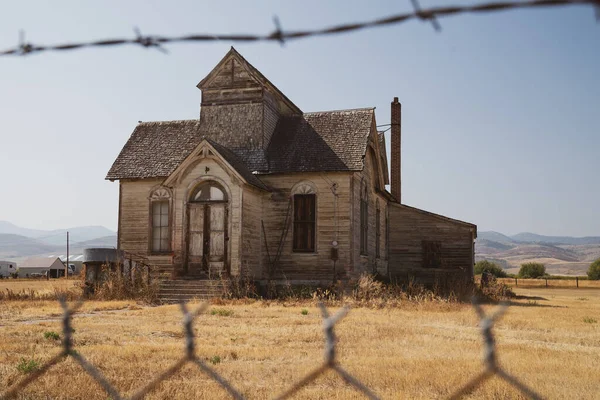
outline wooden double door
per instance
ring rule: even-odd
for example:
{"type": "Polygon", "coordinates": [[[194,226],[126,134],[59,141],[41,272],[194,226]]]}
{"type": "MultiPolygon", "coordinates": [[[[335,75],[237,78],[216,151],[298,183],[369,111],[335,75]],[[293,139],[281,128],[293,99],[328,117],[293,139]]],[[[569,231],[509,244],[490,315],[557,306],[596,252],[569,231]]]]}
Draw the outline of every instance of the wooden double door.
{"type": "Polygon", "coordinates": [[[188,204],[188,224],[187,275],[203,277],[217,277],[228,273],[228,262],[227,258],[228,238],[227,222],[228,218],[228,206],[227,202],[197,202],[188,204]]]}

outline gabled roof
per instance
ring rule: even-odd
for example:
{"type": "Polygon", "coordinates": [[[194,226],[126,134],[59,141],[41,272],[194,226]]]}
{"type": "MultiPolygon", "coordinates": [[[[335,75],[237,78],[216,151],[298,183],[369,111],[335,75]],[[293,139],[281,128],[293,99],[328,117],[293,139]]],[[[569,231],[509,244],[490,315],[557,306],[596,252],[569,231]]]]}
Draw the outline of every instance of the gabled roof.
{"type": "Polygon", "coordinates": [[[302,116],[292,116],[280,118],[267,151],[267,156],[269,167],[268,173],[302,172],[317,171],[360,171],[363,167],[363,158],[365,154],[371,126],[374,116],[374,108],[357,109],[307,113],[302,116]]]}
{"type": "Polygon", "coordinates": [[[374,115],[374,108],[309,113],[299,116],[286,116],[280,118],[268,149],[233,148],[228,145],[226,136],[208,135],[201,131],[199,120],[156,122],[139,123],[106,176],[108,180],[123,179],[166,178],[172,174],[175,170],[203,140],[207,139],[240,174],[250,174],[256,178],[254,172],[261,174],[318,171],[358,171],[362,170],[371,125],[374,115]]]}
{"type": "Polygon", "coordinates": [[[208,139],[208,141],[213,147],[225,160],[233,169],[237,171],[248,184],[252,185],[264,190],[268,190],[268,187],[255,175],[250,170],[245,162],[237,155],[232,151],[213,140],[208,139]]]}
{"type": "Polygon", "coordinates": [[[200,142],[202,138],[199,134],[199,120],[179,120],[181,121],[144,122],[137,125],[132,134],[107,174],[106,179],[112,180],[117,179],[129,179],[159,177],[168,177],[200,142]]]}
{"type": "Polygon", "coordinates": [[[196,86],[200,89],[205,89],[212,79],[215,78],[218,73],[229,60],[234,59],[238,61],[254,79],[260,85],[268,90],[282,101],[294,114],[302,114],[301,110],[282,92],[257,69],[243,57],[240,53],[236,51],[233,46],[229,51],[205,78],[200,81],[196,86]]]}
{"type": "Polygon", "coordinates": [[[58,257],[33,257],[27,259],[17,266],[20,268],[26,269],[29,268],[51,268],[52,266],[60,268],[63,264],[58,257]]]}

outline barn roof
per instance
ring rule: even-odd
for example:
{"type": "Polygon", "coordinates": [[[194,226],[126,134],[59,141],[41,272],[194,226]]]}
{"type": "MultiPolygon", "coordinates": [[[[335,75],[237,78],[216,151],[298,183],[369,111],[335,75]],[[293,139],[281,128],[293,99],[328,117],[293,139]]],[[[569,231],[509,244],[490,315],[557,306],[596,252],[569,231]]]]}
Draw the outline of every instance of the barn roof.
{"type": "Polygon", "coordinates": [[[204,139],[209,140],[217,149],[238,171],[247,170],[260,174],[317,171],[353,171],[362,170],[362,159],[365,153],[374,113],[373,107],[364,109],[343,110],[309,113],[299,116],[284,116],[280,118],[267,150],[232,147],[228,139],[232,135],[222,134],[209,135],[201,130],[199,120],[188,120],[157,122],[146,122],[138,124],[109,171],[106,180],[168,177],[200,143],[204,139]]]}
{"type": "Polygon", "coordinates": [[[62,265],[62,263],[58,257],[33,257],[25,260],[19,264],[19,268],[49,268],[55,264],[58,265],[62,265]]]}

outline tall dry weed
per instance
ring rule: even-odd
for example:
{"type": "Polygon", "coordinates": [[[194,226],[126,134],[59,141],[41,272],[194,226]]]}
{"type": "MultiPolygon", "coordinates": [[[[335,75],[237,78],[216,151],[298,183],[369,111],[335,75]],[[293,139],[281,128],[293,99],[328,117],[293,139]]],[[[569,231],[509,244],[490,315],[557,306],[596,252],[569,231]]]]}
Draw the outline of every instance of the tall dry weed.
{"type": "Polygon", "coordinates": [[[130,273],[126,275],[119,271],[104,268],[101,275],[102,279],[97,283],[87,285],[87,294],[90,299],[97,300],[126,300],[130,299],[139,300],[152,304],[158,302],[158,293],[159,289],[157,281],[149,277],[149,271],[142,271],[135,269],[130,273]]]}

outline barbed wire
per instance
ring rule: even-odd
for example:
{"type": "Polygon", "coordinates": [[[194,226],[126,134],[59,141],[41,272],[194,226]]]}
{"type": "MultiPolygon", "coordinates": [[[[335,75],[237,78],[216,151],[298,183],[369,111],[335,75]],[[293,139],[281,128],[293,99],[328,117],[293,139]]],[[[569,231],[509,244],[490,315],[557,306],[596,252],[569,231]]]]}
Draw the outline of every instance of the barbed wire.
{"type": "MultiPolygon", "coordinates": [[[[16,384],[0,397],[6,400],[16,397],[25,388],[43,375],[52,367],[68,356],[72,357],[101,387],[113,400],[120,400],[125,398],[104,376],[98,369],[91,364],[73,348],[73,338],[72,317],[85,301],[79,300],[69,309],[64,297],[59,300],[63,310],[62,325],[63,338],[62,343],[62,351],[28,376],[16,384]]],[[[495,340],[492,330],[496,321],[506,312],[508,305],[503,303],[498,310],[489,316],[485,314],[478,302],[474,298],[473,305],[480,321],[479,325],[484,341],[484,371],[476,376],[450,396],[451,400],[463,398],[471,393],[488,379],[496,375],[531,399],[542,399],[540,395],[500,367],[497,361],[495,340]]],[[[203,303],[192,313],[183,301],[180,305],[183,316],[183,328],[185,336],[185,345],[184,354],[178,361],[133,394],[129,399],[136,400],[141,399],[154,390],[158,385],[172,376],[188,363],[192,363],[218,384],[234,399],[241,400],[246,399],[230,382],[209,366],[196,355],[195,337],[193,327],[194,319],[208,309],[208,303],[203,303]]],[[[274,399],[281,400],[289,398],[329,370],[333,370],[347,383],[370,399],[375,400],[379,398],[375,393],[358,379],[342,368],[336,357],[337,338],[334,331],[335,326],[349,311],[349,307],[344,307],[334,315],[331,315],[323,303],[319,303],[322,315],[325,341],[324,352],[324,360],[321,365],[294,384],[287,390],[274,399]]]]}
{"type": "Polygon", "coordinates": [[[431,22],[436,31],[442,30],[437,18],[461,14],[473,13],[477,14],[516,9],[541,8],[575,5],[590,5],[596,7],[596,19],[600,21],[600,0],[539,0],[517,1],[503,1],[472,5],[435,7],[427,9],[421,9],[417,0],[411,0],[414,10],[413,12],[397,14],[373,20],[355,23],[347,23],[314,30],[284,31],[278,16],[274,17],[275,30],[268,34],[195,34],[171,37],[154,35],[143,35],[138,28],[134,28],[135,38],[115,38],[86,42],[79,42],[50,45],[39,45],[26,41],[24,32],[20,32],[18,46],[0,52],[0,56],[17,55],[24,55],[47,51],[60,51],[80,49],[90,47],[108,47],[126,45],[137,45],[147,48],[155,48],[165,53],[168,51],[162,45],[173,43],[220,41],[243,42],[274,41],[283,45],[286,41],[351,32],[379,26],[385,26],[399,24],[414,19],[431,22]]]}

